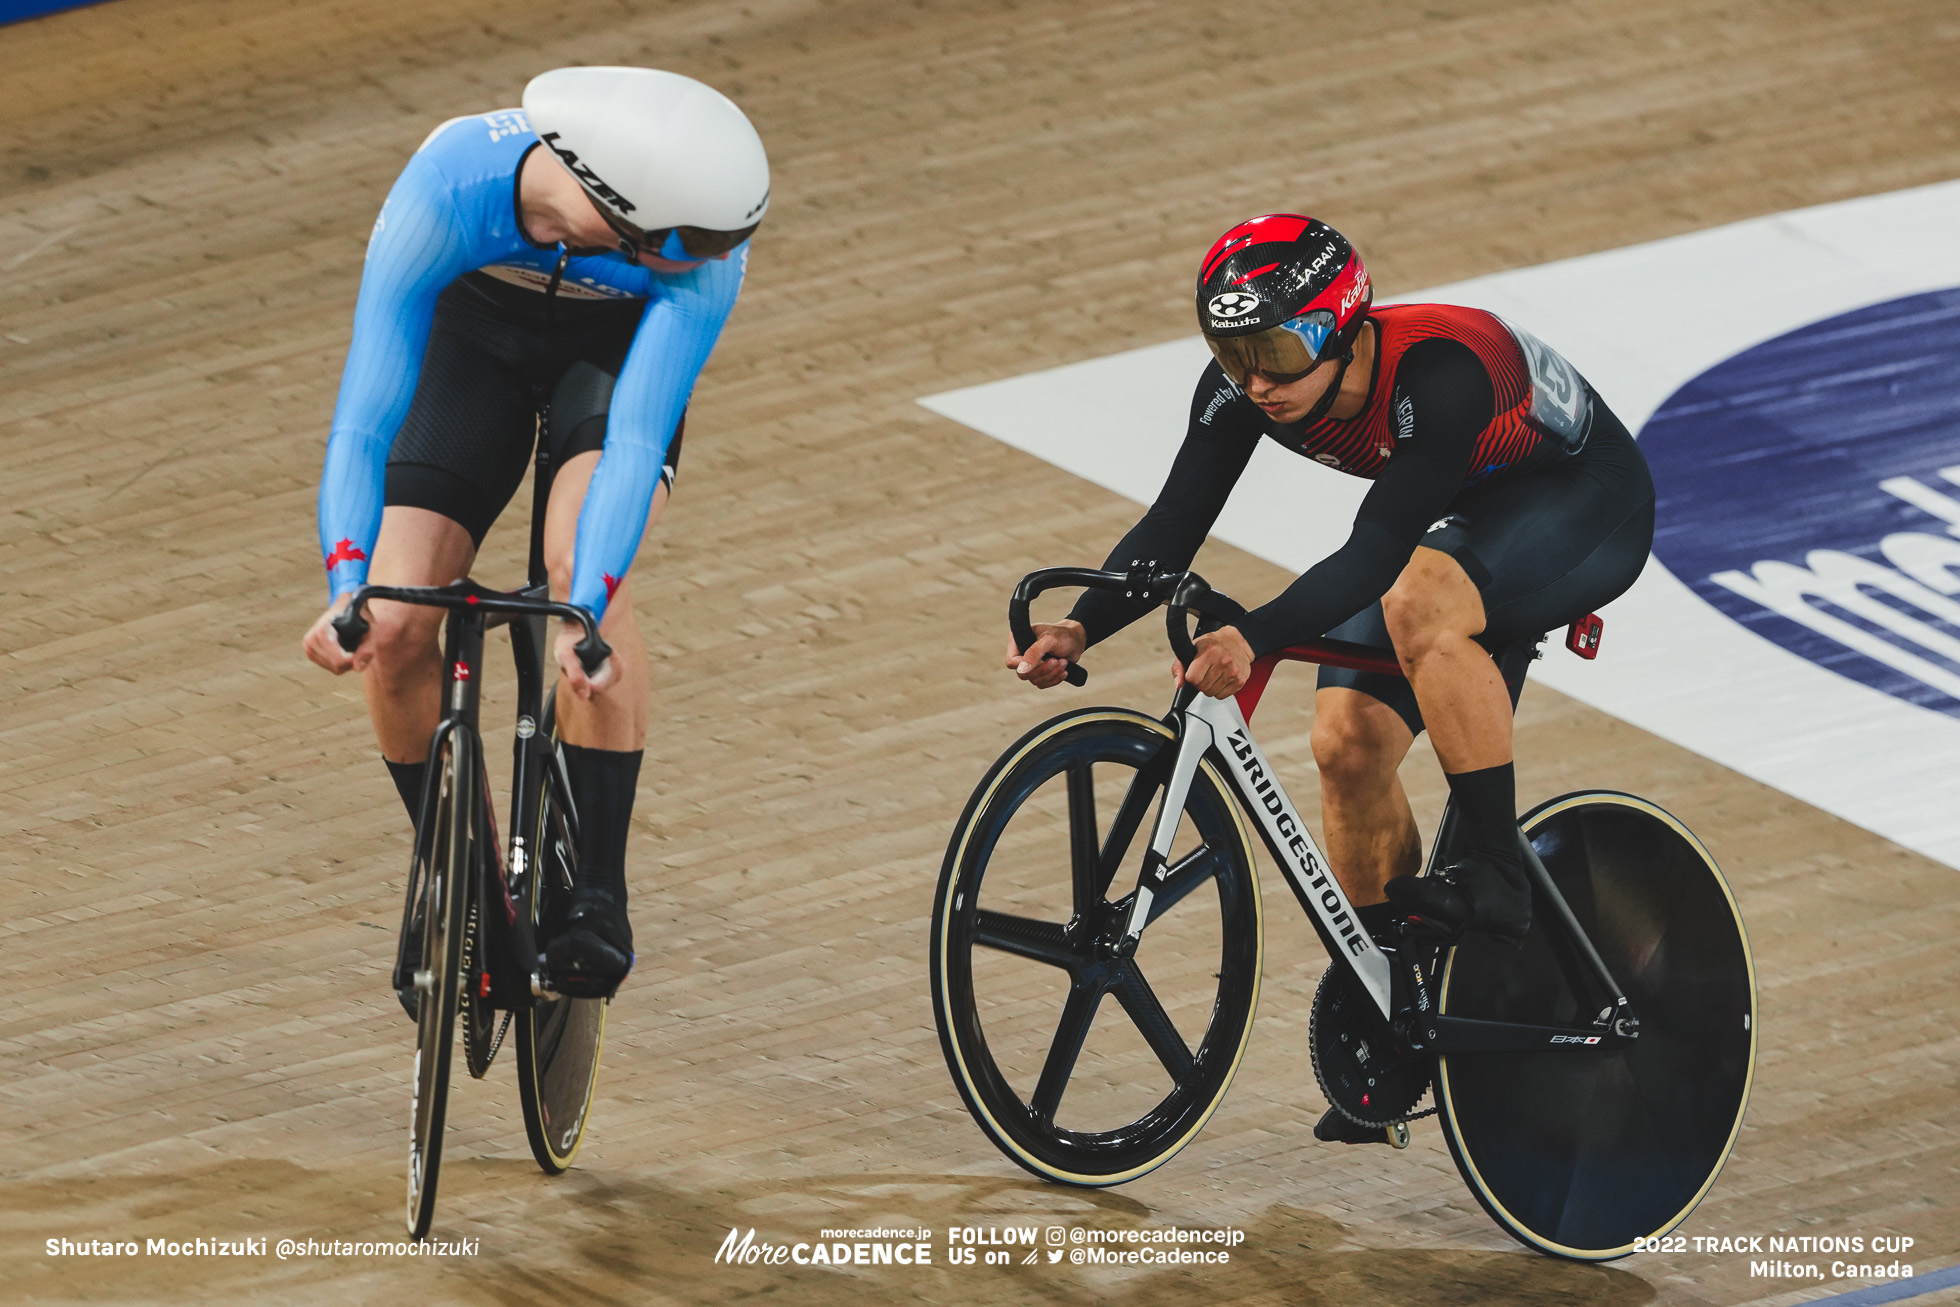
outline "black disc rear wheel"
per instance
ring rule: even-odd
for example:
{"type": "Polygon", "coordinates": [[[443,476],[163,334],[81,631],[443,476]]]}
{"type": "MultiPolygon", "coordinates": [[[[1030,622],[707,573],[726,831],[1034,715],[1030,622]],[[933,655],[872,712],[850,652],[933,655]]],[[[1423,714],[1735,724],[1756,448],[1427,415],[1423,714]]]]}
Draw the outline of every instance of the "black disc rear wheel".
{"type": "MultiPolygon", "coordinates": [[[[1453,1054],[1439,1058],[1436,1083],[1443,1127],[1461,1173],[1490,1215],[1519,1241],[1548,1254],[1591,1261],[1622,1256],[1681,1222],[1712,1186],[1737,1137],[1753,1073],[1757,1024],[1753,963],[1736,904],[1713,859],[1685,827],[1656,806],[1629,795],[1598,791],[1567,795],[1538,806],[1522,820],[1527,836],[1640,1019],[1639,1039],[1622,1050],[1599,1053],[1453,1054]]],[[[1577,994],[1568,980],[1580,967],[1542,904],[1528,938],[1517,951],[1474,936],[1451,952],[1439,986],[1439,1010],[1453,1016],[1585,1027],[1596,1015],[1594,996],[1577,994]]]]}
{"type": "Polygon", "coordinates": [[[1191,1140],[1221,1102],[1245,1048],[1257,999],[1261,961],[1260,903],[1252,853],[1238,808],[1209,761],[1198,767],[1163,884],[1134,957],[1118,949],[1176,746],[1168,727],[1140,714],[1105,707],[1064,714],[1029,733],[999,760],[977,788],[951,840],[940,879],[931,944],[932,983],[938,1029],[949,1069],[977,1124],[1011,1160],[1045,1179],[1080,1185],[1118,1184],[1159,1166],[1191,1140]]]}

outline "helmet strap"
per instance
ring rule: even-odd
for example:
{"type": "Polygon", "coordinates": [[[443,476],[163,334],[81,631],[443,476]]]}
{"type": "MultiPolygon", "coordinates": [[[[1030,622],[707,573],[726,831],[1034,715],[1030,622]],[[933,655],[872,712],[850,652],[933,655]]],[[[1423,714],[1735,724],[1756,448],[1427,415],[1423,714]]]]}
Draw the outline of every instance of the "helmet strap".
{"type": "Polygon", "coordinates": [[[561,245],[561,251],[545,293],[546,326],[555,325],[555,310],[557,293],[562,283],[563,276],[571,256],[571,249],[567,246],[561,245]]]}
{"type": "Polygon", "coordinates": [[[1337,370],[1332,383],[1309,412],[1300,419],[1301,425],[1318,421],[1332,408],[1338,397],[1348,368],[1353,358],[1353,346],[1351,340],[1344,352],[1337,356],[1337,370]]]}

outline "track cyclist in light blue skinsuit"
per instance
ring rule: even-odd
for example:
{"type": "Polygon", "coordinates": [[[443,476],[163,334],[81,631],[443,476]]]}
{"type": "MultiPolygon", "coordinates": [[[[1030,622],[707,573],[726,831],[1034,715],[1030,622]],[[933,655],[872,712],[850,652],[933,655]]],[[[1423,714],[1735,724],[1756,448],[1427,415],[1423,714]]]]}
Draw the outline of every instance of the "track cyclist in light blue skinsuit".
{"type": "Polygon", "coordinates": [[[546,442],[554,470],[543,535],[554,595],[595,611],[615,654],[589,678],[572,652],[578,629],[560,631],[552,649],[561,674],[556,715],[580,816],[580,878],[565,931],[545,947],[550,977],[568,992],[612,993],[634,959],[626,912],[625,845],[648,716],[648,670],[626,576],[643,534],[670,496],[687,400],[742,286],[750,237],[768,206],[767,156],[752,126],[733,103],[690,77],[639,68],[562,68],[532,80],[520,108],[455,119],[437,128],[405,166],[373,227],[319,493],[320,547],[330,583],[330,605],[304,637],[308,658],[336,674],[358,670],[384,759],[413,819],[441,703],[440,609],[372,602],[370,634],[351,656],[340,648],[329,622],[362,583],[432,587],[467,574],[488,528],[518,488],[538,439],[546,442]]]}

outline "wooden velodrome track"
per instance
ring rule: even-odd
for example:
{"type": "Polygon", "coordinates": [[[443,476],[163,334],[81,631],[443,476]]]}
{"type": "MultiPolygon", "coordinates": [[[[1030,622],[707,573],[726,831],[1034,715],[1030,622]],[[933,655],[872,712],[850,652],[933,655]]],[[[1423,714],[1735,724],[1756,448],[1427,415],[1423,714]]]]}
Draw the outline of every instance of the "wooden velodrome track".
{"type": "MultiPolygon", "coordinates": [[[[1525,1255],[1475,1208],[1430,1122],[1407,1154],[1316,1144],[1305,1013],[1319,951],[1271,875],[1266,1001],[1250,1056],[1218,1117],[1171,1166],[1115,1192],[1061,1192],[1008,1167],[965,1117],[933,1037],[924,961],[931,890],[947,830],[983,766],[1021,729],[1071,703],[1160,701],[1167,677],[1156,627],[1099,651],[1090,690],[1037,697],[997,668],[1008,584],[1032,566],[1094,562],[1134,516],[1130,504],[916,407],[916,396],[1187,334],[1194,261],[1219,230],[1252,212],[1307,206],[1358,238],[1385,293],[1960,174],[1960,26],[1949,0],[1238,5],[993,0],[659,4],[643,0],[125,0],[0,30],[0,578],[6,597],[0,856],[0,1300],[527,1302],[939,1301],[1784,1303],[1821,1290],[1750,1277],[1747,1256],[1663,1255],[1586,1268],[1525,1255]],[[632,854],[641,965],[614,1010],[595,1123],[576,1171],[549,1181],[528,1160],[508,1066],[456,1088],[437,1230],[481,1242],[462,1259],[50,1259],[45,1238],[397,1237],[410,1034],[386,985],[407,826],[374,752],[356,687],[307,666],[297,640],[324,598],[312,526],[316,479],[370,220],[405,155],[443,118],[511,103],[531,73],[568,62],[642,62],[702,76],[741,101],[771,147],[777,194],[742,303],[696,394],[679,497],[637,565],[658,686],[632,854]],[[1061,1268],[947,1268],[943,1227],[1045,1218],[1246,1228],[1231,1268],[1097,1277],[1061,1268]],[[908,1274],[731,1270],[710,1263],[731,1225],[808,1239],[824,1226],[920,1222],[940,1227],[938,1267],[908,1274]]],[[[1763,1045],[1738,1153],[1684,1235],[1903,1232],[1925,1271],[1960,1259],[1954,873],[1539,687],[1526,693],[1519,742],[1524,799],[1598,782],[1650,795],[1697,827],[1735,883],[1761,969],[1763,1045]]],[[[1269,697],[1261,738],[1312,800],[1304,674],[1269,697]]],[[[1269,595],[1285,580],[1272,566],[1213,545],[1203,568],[1232,593],[1269,595]]],[[[523,495],[478,575],[518,576],[523,495]]],[[[1407,776],[1425,822],[1442,801],[1433,759],[1419,748],[1407,776]]]]}

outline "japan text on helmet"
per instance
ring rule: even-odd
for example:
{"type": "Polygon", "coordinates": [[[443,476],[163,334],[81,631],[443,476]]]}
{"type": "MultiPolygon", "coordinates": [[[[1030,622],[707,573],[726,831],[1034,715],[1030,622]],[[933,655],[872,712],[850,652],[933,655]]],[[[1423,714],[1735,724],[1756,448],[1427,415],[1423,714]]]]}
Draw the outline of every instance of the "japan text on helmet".
{"type": "Polygon", "coordinates": [[[1294,380],[1325,358],[1351,358],[1354,341],[1372,303],[1371,281],[1359,256],[1345,238],[1324,223],[1302,215],[1272,214],[1245,221],[1224,234],[1205,256],[1197,285],[1197,308],[1202,332],[1226,374],[1240,387],[1254,370],[1280,382],[1294,380]]]}
{"type": "Polygon", "coordinates": [[[747,118],[732,101],[699,81],[672,72],[630,67],[571,67],[546,72],[528,83],[521,102],[533,128],[589,195],[630,256],[642,252],[680,259],[701,259],[727,252],[756,230],[770,200],[768,166],[763,144],[747,118]]]}

